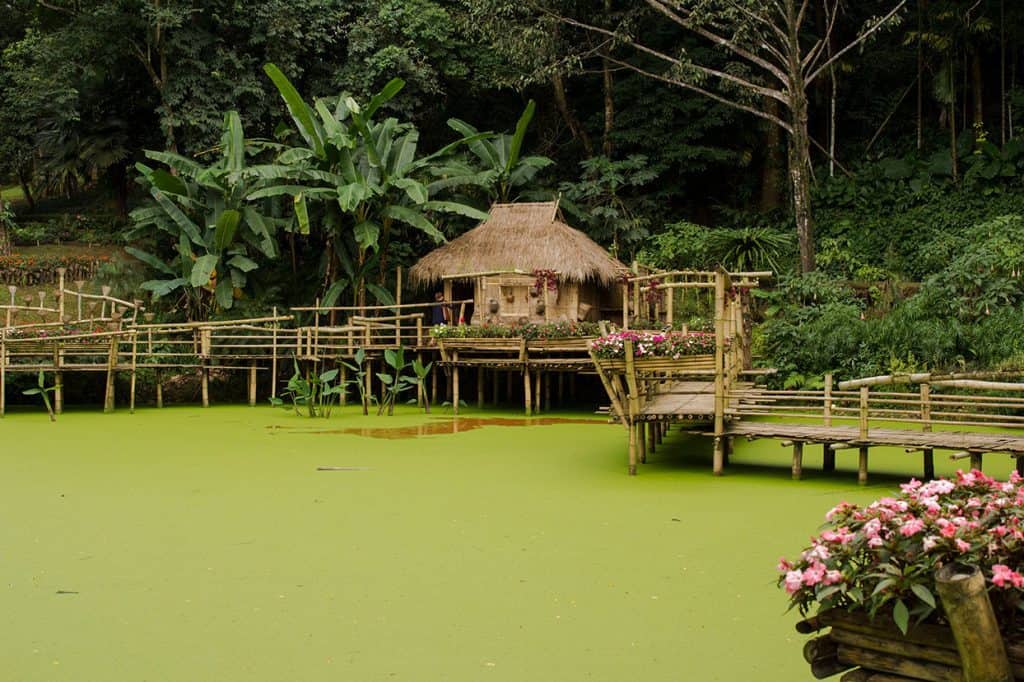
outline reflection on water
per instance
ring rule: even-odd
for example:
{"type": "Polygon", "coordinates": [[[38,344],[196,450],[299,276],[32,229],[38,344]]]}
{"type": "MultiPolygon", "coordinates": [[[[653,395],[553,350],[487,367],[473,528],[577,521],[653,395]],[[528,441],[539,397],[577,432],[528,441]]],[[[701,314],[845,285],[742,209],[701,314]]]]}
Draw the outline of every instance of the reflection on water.
{"type": "Polygon", "coordinates": [[[575,418],[457,418],[434,421],[419,425],[399,427],[369,427],[334,429],[305,429],[300,427],[270,426],[272,436],[276,430],[284,430],[294,433],[304,434],[333,435],[341,434],[383,439],[405,439],[436,435],[455,434],[473,430],[486,426],[504,426],[508,427],[541,426],[567,424],[581,424],[600,425],[605,423],[599,420],[575,418]]]}

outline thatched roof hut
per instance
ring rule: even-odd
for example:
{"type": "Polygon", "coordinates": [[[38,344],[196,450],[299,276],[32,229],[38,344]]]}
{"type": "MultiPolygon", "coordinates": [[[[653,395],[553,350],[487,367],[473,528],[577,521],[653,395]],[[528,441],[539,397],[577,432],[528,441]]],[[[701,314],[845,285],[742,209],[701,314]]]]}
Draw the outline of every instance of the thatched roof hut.
{"type": "Polygon", "coordinates": [[[438,248],[421,259],[409,271],[409,282],[423,287],[444,283],[445,300],[453,301],[453,283],[457,285],[454,293],[472,297],[471,318],[475,323],[492,322],[570,320],[594,320],[612,313],[616,304],[611,292],[618,277],[628,269],[582,232],[566,225],[556,202],[496,204],[491,207],[489,219],[465,234],[438,248]],[[557,283],[541,287],[534,271],[554,271],[557,283]]]}
{"type": "Polygon", "coordinates": [[[590,281],[607,286],[613,284],[619,274],[628,269],[582,232],[566,225],[556,202],[494,204],[490,210],[490,218],[475,228],[426,255],[409,270],[410,283],[429,287],[447,276],[488,271],[514,271],[555,270],[562,280],[580,283],[590,281]]]}

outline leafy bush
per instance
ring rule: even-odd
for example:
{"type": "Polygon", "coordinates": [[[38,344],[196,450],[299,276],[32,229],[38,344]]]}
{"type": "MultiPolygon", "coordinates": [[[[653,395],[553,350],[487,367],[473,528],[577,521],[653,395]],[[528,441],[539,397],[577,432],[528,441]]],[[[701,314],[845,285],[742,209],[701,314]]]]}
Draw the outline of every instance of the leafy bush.
{"type": "Polygon", "coordinates": [[[114,217],[76,213],[57,216],[44,221],[30,221],[15,223],[9,228],[11,239],[15,245],[24,246],[77,242],[96,244],[110,244],[120,240],[120,225],[114,217]]]}
{"type": "Polygon", "coordinates": [[[29,286],[43,284],[54,284],[57,280],[57,268],[67,268],[66,281],[91,279],[102,265],[110,261],[110,257],[101,255],[83,255],[69,254],[65,255],[30,256],[22,255],[0,256],[0,281],[19,286],[29,286]]]}

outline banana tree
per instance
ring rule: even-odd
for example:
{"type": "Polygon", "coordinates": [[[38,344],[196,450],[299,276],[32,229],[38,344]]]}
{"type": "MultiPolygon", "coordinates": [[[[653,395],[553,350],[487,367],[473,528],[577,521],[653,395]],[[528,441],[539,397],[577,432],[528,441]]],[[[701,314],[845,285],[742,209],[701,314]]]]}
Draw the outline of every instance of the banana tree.
{"type": "MultiPolygon", "coordinates": [[[[488,214],[461,202],[438,200],[435,196],[442,188],[432,188],[429,181],[450,172],[446,162],[453,150],[468,140],[459,140],[431,154],[420,155],[419,134],[413,125],[390,118],[375,120],[378,110],[402,90],[405,81],[394,79],[364,105],[347,95],[307,103],[283,73],[272,63],[264,68],[281,95],[302,142],[283,150],[265,173],[272,178],[248,196],[250,200],[285,195],[292,196],[298,229],[307,235],[315,224],[310,215],[319,216],[327,248],[325,280],[329,285],[323,301],[331,305],[346,286],[351,285],[358,305],[365,305],[367,289],[379,298],[388,297],[383,288],[368,282],[374,268],[382,282],[387,270],[387,247],[395,235],[407,227],[439,243],[445,240],[435,221],[438,214],[455,214],[483,221],[488,214]]],[[[484,179],[471,177],[462,182],[481,184],[484,179]]]]}
{"type": "Polygon", "coordinates": [[[154,237],[158,246],[163,244],[165,257],[134,247],[126,248],[129,253],[156,271],[161,276],[141,284],[157,298],[179,293],[185,301],[191,319],[205,319],[218,307],[227,311],[243,293],[253,272],[259,267],[258,259],[275,259],[279,253],[274,234],[285,221],[270,217],[269,206],[261,206],[248,198],[255,183],[267,181],[264,169],[246,165],[246,154],[261,151],[261,146],[246,142],[238,113],[233,111],[226,114],[219,159],[207,166],[173,153],[146,151],[147,158],[164,164],[176,173],[139,163],[140,183],[148,188],[153,202],[132,212],[133,227],[132,237],[154,237]]]}
{"type": "Polygon", "coordinates": [[[535,102],[530,100],[518,121],[513,134],[481,135],[477,129],[464,121],[454,118],[448,121],[448,126],[462,135],[470,150],[482,165],[483,170],[478,173],[487,180],[485,185],[492,201],[507,202],[515,198],[514,192],[531,183],[540,170],[554,163],[551,159],[538,155],[522,157],[521,151],[524,138],[535,111],[535,102]]]}

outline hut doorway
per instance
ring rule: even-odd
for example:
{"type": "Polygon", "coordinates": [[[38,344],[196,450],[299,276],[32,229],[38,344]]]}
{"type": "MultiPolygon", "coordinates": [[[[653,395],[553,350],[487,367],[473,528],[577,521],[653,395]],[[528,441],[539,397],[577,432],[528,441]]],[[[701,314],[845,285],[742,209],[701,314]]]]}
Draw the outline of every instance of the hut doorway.
{"type": "Polygon", "coordinates": [[[473,318],[475,294],[474,287],[472,282],[459,281],[453,281],[451,289],[451,296],[449,300],[454,301],[470,301],[462,305],[453,305],[452,318],[452,324],[469,324],[473,318]]]}

